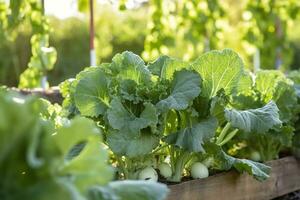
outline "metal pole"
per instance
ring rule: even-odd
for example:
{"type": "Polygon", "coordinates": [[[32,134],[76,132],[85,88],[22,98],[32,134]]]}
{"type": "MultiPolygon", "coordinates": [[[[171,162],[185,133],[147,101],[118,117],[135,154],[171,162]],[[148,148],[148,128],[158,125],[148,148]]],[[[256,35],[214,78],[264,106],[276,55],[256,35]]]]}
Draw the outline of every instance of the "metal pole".
{"type": "Polygon", "coordinates": [[[41,0],[42,13],[44,16],[45,12],[45,5],[44,0],[41,0]]]}
{"type": "Polygon", "coordinates": [[[90,65],[92,66],[96,66],[96,54],[94,46],[94,39],[95,35],[94,28],[94,17],[93,4],[93,0],[90,0],[90,65]]]}
{"type": "MultiPolygon", "coordinates": [[[[276,48],[275,69],[280,69],[280,66],[281,68],[283,62],[282,57],[282,50],[281,46],[279,46],[276,48]]],[[[276,35],[278,40],[281,40],[283,36],[283,33],[281,21],[279,17],[277,15],[276,19],[275,24],[276,35]]]]}

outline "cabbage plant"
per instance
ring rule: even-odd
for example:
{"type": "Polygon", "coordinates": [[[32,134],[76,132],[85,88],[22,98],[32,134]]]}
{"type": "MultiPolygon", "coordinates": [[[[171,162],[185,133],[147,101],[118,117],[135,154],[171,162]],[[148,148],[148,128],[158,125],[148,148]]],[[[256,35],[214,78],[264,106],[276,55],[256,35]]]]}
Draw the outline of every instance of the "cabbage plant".
{"type": "Polygon", "coordinates": [[[161,56],[151,63],[146,64],[139,56],[127,51],[114,56],[111,63],[104,63],[96,67],[90,67],[79,73],[75,79],[65,81],[61,86],[61,91],[65,99],[63,103],[64,115],[71,118],[77,115],[81,115],[94,120],[103,133],[105,142],[112,152],[111,163],[117,166],[119,179],[138,179],[143,169],[160,168],[162,163],[167,163],[171,169],[171,176],[165,177],[167,181],[179,182],[184,175],[189,175],[188,171],[193,162],[205,162],[209,160],[209,169],[214,170],[227,170],[234,168],[241,172],[247,172],[259,180],[265,180],[268,176],[270,168],[266,165],[244,158],[250,158],[250,148],[259,153],[262,161],[269,160],[270,157],[278,156],[279,150],[283,148],[293,132],[290,122],[294,116],[293,106],[295,106],[293,98],[288,103],[284,103],[284,96],[294,93],[289,82],[284,80],[274,86],[272,96],[268,93],[272,90],[267,88],[271,82],[261,83],[264,79],[261,75],[263,71],[258,73],[256,78],[246,71],[238,54],[229,49],[219,51],[211,51],[202,55],[197,59],[190,63],[166,56],[161,56]],[[270,149],[262,150],[263,143],[258,141],[259,149],[251,141],[266,136],[270,149]],[[272,150],[272,140],[279,142],[280,147],[276,146],[276,150],[272,150]]]}

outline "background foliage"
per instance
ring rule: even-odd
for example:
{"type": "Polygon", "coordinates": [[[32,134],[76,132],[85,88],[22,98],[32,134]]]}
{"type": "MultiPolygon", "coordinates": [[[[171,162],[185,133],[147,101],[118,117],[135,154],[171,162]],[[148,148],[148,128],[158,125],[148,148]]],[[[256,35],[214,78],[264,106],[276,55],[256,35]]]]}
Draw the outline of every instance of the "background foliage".
{"type": "MultiPolygon", "coordinates": [[[[103,5],[97,9],[95,25],[96,33],[96,44],[98,60],[102,62],[109,61],[115,53],[126,50],[130,50],[140,55],[143,50],[143,45],[146,32],[146,17],[144,8],[137,10],[132,10],[120,12],[113,9],[111,5],[103,5]]],[[[89,42],[88,24],[85,17],[77,18],[68,18],[63,20],[53,17],[49,17],[50,26],[53,30],[50,34],[50,45],[55,47],[57,51],[57,61],[53,71],[49,72],[48,77],[51,85],[56,85],[67,78],[73,77],[77,73],[85,67],[89,65],[89,42]]],[[[31,56],[30,45],[30,38],[32,34],[31,28],[28,23],[24,23],[15,30],[16,39],[12,40],[6,40],[2,36],[0,46],[0,84],[5,84],[9,86],[15,86],[18,84],[19,76],[26,68],[31,56]]]]}
{"type": "MultiPolygon", "coordinates": [[[[260,54],[261,68],[273,69],[276,65],[276,58],[281,57],[281,70],[290,68],[297,69],[300,62],[297,54],[300,50],[300,29],[297,23],[297,15],[299,11],[299,2],[293,0],[275,1],[271,0],[259,1],[244,1],[238,4],[231,0],[219,0],[209,1],[205,0],[163,1],[151,0],[134,9],[124,9],[125,3],[119,7],[111,4],[97,4],[95,9],[96,49],[98,62],[106,62],[111,60],[112,56],[125,50],[129,50],[141,56],[147,61],[153,60],[159,54],[165,54],[183,59],[187,61],[191,60],[209,49],[215,49],[232,48],[241,55],[247,68],[253,70],[253,57],[259,49],[260,54]],[[279,16],[281,20],[282,37],[278,37],[274,32],[276,28],[276,20],[279,16]]],[[[51,28],[49,45],[54,46],[57,52],[57,60],[53,70],[47,74],[50,85],[55,85],[68,78],[72,77],[89,64],[88,27],[88,14],[81,14],[80,16],[64,19],[59,19],[52,16],[47,16],[51,28]]],[[[14,30],[12,34],[13,40],[7,40],[2,30],[0,36],[0,84],[5,84],[9,86],[17,86],[19,82],[19,76],[27,67],[32,55],[30,41],[31,37],[35,32],[30,21],[23,21],[23,23],[18,22],[18,26],[14,26],[14,30]]],[[[0,10],[4,11],[8,7],[1,3],[0,10]]],[[[87,8],[81,7],[81,11],[86,12],[87,8]]],[[[2,11],[1,19],[6,18],[2,11]]],[[[81,1],[83,6],[86,1],[81,1]]],[[[36,0],[25,0],[31,2],[36,0]]]]}

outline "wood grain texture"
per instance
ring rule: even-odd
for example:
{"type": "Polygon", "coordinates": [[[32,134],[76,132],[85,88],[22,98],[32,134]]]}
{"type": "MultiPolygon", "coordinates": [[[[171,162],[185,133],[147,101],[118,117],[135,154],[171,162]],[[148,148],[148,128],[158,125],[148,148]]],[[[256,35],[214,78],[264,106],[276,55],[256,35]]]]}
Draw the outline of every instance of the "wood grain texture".
{"type": "Polygon", "coordinates": [[[242,174],[242,175],[235,171],[227,172],[215,175],[205,179],[199,180],[193,180],[174,185],[169,186],[171,191],[168,197],[168,200],[216,200],[220,199],[225,200],[268,200],[300,189],[300,161],[291,156],[266,163],[272,167],[270,178],[263,182],[258,181],[246,174],[242,174]]]}
{"type": "Polygon", "coordinates": [[[11,90],[16,91],[24,95],[36,95],[36,96],[44,98],[48,100],[52,103],[62,103],[63,99],[63,98],[60,93],[58,87],[52,87],[44,91],[42,88],[29,89],[25,89],[11,88],[11,90]]]}

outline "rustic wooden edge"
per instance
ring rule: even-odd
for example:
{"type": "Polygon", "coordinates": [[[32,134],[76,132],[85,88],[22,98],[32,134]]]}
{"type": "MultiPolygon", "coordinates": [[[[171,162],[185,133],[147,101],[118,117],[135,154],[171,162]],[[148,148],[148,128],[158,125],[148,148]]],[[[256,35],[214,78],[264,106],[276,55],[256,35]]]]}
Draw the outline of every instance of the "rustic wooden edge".
{"type": "Polygon", "coordinates": [[[276,160],[268,162],[267,164],[272,167],[270,178],[262,182],[256,180],[247,174],[240,174],[236,171],[232,171],[211,176],[205,179],[197,180],[193,180],[174,185],[169,185],[170,193],[167,200],[216,200],[220,199],[225,200],[261,200],[272,199],[283,195],[300,189],[300,161],[293,157],[289,156],[276,160]]]}
{"type": "Polygon", "coordinates": [[[28,95],[36,95],[36,96],[44,98],[48,100],[52,103],[61,103],[63,100],[63,98],[60,92],[58,87],[56,86],[45,90],[46,89],[39,88],[31,89],[27,89],[9,88],[12,90],[21,93],[19,94],[28,95]]]}

